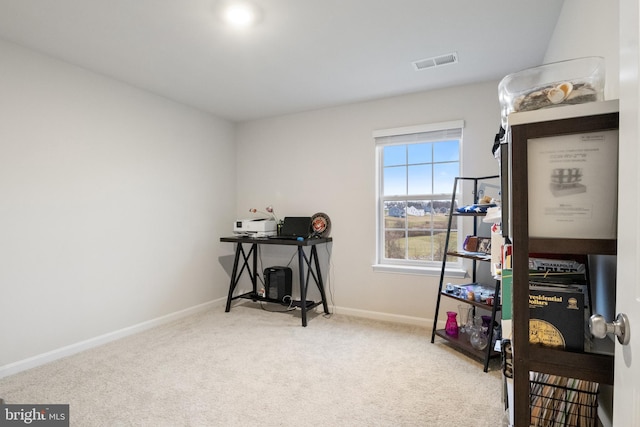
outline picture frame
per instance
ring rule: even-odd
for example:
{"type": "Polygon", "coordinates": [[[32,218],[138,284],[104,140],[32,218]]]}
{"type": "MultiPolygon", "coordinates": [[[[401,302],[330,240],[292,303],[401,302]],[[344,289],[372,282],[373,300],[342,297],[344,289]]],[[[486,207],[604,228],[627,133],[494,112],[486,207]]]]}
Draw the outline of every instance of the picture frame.
{"type": "Polygon", "coordinates": [[[490,254],[491,252],[491,238],[485,237],[479,237],[477,238],[478,242],[477,249],[476,251],[480,253],[486,254],[490,254]]]}
{"type": "Polygon", "coordinates": [[[618,130],[602,130],[597,132],[582,132],[531,138],[527,142],[529,202],[528,206],[529,236],[548,238],[615,239],[617,232],[617,216],[618,130]]]}
{"type": "Polygon", "coordinates": [[[491,238],[487,237],[480,237],[471,235],[466,237],[463,245],[463,249],[468,252],[488,254],[492,253],[491,252],[491,238]]]}

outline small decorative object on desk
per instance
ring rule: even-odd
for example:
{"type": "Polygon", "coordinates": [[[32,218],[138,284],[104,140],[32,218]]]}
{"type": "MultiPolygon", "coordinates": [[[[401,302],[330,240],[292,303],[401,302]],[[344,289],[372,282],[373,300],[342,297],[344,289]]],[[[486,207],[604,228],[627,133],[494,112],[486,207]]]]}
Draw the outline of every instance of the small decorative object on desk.
{"type": "Polygon", "coordinates": [[[446,334],[455,337],[459,336],[458,335],[457,313],[453,311],[447,311],[447,320],[445,326],[445,330],[446,334]]]}
{"type": "Polygon", "coordinates": [[[261,213],[266,214],[269,216],[278,223],[279,223],[279,221],[272,206],[270,205],[265,208],[265,211],[261,211],[255,208],[252,208],[248,210],[252,213],[261,213]]]}
{"type": "Polygon", "coordinates": [[[324,238],[329,236],[331,229],[331,222],[329,217],[324,213],[319,213],[313,214],[311,224],[312,231],[311,229],[312,235],[324,238]]]}

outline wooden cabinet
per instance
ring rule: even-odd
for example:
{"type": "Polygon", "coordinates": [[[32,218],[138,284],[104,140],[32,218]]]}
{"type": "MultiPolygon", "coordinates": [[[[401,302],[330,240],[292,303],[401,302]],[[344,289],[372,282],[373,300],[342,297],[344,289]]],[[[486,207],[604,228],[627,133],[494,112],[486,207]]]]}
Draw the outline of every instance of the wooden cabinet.
{"type": "MultiPolygon", "coordinates": [[[[514,114],[509,117],[510,137],[509,149],[511,158],[510,179],[511,208],[509,229],[513,247],[513,291],[512,295],[513,323],[514,416],[516,426],[527,426],[530,421],[529,382],[529,371],[539,372],[613,385],[613,355],[572,352],[530,345],[529,340],[529,253],[565,254],[592,254],[615,255],[617,243],[614,230],[613,235],[591,235],[592,229],[580,232],[558,228],[557,236],[550,236],[532,229],[532,204],[539,203],[541,195],[534,193],[535,179],[546,179],[530,166],[539,163],[533,157],[541,152],[530,148],[545,138],[582,135],[583,139],[598,137],[599,133],[615,131],[615,143],[610,140],[602,142],[601,150],[615,150],[616,163],[600,183],[606,188],[617,187],[617,135],[618,123],[617,100],[566,107],[560,107],[543,111],[514,114]]],[[[597,196],[599,189],[593,190],[592,217],[608,209],[615,219],[617,203],[612,205],[598,203],[597,196]]],[[[551,210],[547,220],[551,223],[558,219],[551,210]]],[[[555,148],[561,152],[563,141],[560,137],[555,148]]],[[[597,165],[597,161],[584,167],[594,169],[597,165]]]]}

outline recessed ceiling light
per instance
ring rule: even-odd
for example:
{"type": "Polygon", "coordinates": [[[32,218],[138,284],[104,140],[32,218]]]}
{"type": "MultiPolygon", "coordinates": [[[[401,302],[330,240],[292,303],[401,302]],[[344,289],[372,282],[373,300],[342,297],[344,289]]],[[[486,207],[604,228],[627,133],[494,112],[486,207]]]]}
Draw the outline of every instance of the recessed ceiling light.
{"type": "Polygon", "coordinates": [[[224,10],[223,13],[224,20],[230,25],[240,28],[245,28],[251,26],[257,21],[258,15],[258,8],[251,3],[246,1],[240,1],[238,2],[233,2],[228,4],[224,10]]]}

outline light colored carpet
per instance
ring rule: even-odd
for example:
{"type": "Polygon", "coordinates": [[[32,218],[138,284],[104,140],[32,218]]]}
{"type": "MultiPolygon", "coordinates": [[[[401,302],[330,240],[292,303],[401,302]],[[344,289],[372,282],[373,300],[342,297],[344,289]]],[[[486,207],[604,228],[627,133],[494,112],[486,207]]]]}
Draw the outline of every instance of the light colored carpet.
{"type": "MultiPolygon", "coordinates": [[[[344,426],[499,426],[504,416],[499,368],[484,374],[481,364],[449,348],[440,340],[430,344],[430,332],[422,328],[337,315],[330,316],[311,315],[307,329],[301,326],[299,313],[273,313],[262,310],[258,304],[248,303],[236,306],[227,314],[221,308],[198,314],[0,380],[0,395],[9,403],[69,403],[72,426],[344,426]]],[[[266,305],[267,309],[280,310],[280,306],[266,305]]]]}

